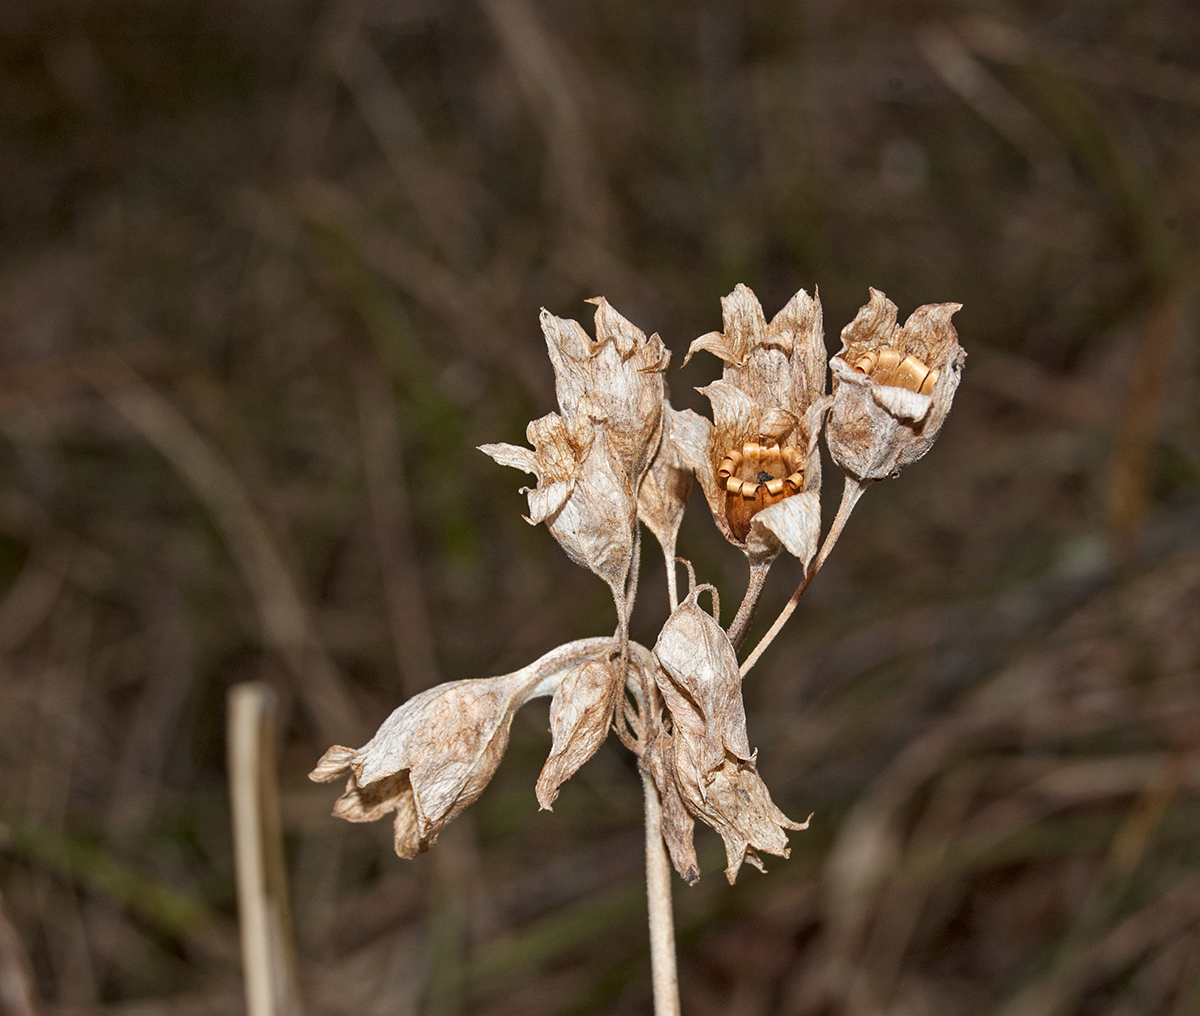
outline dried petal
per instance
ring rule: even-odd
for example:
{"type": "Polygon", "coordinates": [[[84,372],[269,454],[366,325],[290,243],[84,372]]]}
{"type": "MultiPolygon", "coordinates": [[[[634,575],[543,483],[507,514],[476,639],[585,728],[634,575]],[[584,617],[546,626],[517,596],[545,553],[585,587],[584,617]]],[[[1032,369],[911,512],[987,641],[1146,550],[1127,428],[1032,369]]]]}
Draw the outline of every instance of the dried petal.
{"type": "Polygon", "coordinates": [[[662,810],[662,834],[674,867],[687,884],[695,885],[701,875],[694,844],[694,821],[681,796],[676,778],[672,753],[672,739],[669,734],[661,733],[647,748],[641,763],[649,771],[659,793],[662,810]]]}
{"type": "Polygon", "coordinates": [[[779,511],[755,526],[754,518],[798,495],[820,492],[821,470],[816,444],[830,400],[824,395],[825,358],[820,301],[800,290],[768,325],[756,296],[742,284],[722,301],[724,332],[706,334],[692,343],[688,358],[698,349],[709,350],[726,361],[722,379],[700,390],[709,397],[714,413],[702,455],[688,449],[712,514],[726,539],[745,550],[752,564],[768,564],[783,547],[804,559],[811,558],[808,508],[779,511]]]}
{"type": "Polygon", "coordinates": [[[902,329],[897,326],[897,308],[881,291],[870,289],[870,300],[842,332],[842,348],[830,363],[833,379],[834,404],[827,428],[827,439],[833,459],[849,474],[861,482],[884,478],[923,456],[933,444],[950,409],[958,385],[965,356],[950,318],[962,306],[954,303],[925,305],[914,311],[902,329]]]}
{"type": "Polygon", "coordinates": [[[554,694],[550,709],[550,721],[553,739],[551,751],[537,782],[536,790],[540,808],[550,810],[561,786],[595,753],[606,738],[612,723],[613,715],[622,681],[609,658],[610,653],[606,652],[576,667],[564,674],[554,694]]]}
{"type": "Polygon", "coordinates": [[[558,647],[524,669],[505,676],[445,683],[419,694],[394,711],[365,746],[357,750],[339,746],[329,748],[309,777],[317,782],[329,782],[348,774],[347,786],[333,813],[351,821],[373,821],[395,810],[395,848],[398,855],[410,859],[433,844],[443,827],[480,795],[497,767],[505,749],[513,715],[528,699],[552,694],[564,676],[588,660],[612,652],[613,639],[585,639],[558,647]]]}
{"type": "Polygon", "coordinates": [[[787,858],[790,853],[785,830],[804,830],[809,824],[793,822],[775,805],[753,762],[742,763],[729,759],[716,771],[703,778],[697,760],[697,743],[684,729],[674,734],[671,755],[674,760],[676,781],[685,806],[693,815],[707,823],[720,834],[724,842],[727,858],[726,876],[730,884],[734,883],[742,864],[748,862],[760,870],[765,870],[758,855],[759,851],[787,858]]]}

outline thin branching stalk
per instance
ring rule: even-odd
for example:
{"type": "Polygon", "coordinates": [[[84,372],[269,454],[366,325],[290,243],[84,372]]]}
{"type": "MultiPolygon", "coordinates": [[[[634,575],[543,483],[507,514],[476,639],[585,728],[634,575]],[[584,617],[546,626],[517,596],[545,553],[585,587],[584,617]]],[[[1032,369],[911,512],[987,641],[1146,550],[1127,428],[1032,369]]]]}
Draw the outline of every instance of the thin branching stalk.
{"type": "Polygon", "coordinates": [[[868,485],[846,474],[842,499],[836,516],[815,559],[807,570],[803,579],[768,631],[741,665],[740,670],[743,677],[748,673],[777,635],[796,608],[811,582],[827,558],[840,535],[854,508],[868,485]]]}
{"type": "Polygon", "coordinates": [[[740,649],[753,622],[770,567],[772,562],[751,564],[748,586],[742,602],[728,631],[730,640],[735,650],[740,649]]]}

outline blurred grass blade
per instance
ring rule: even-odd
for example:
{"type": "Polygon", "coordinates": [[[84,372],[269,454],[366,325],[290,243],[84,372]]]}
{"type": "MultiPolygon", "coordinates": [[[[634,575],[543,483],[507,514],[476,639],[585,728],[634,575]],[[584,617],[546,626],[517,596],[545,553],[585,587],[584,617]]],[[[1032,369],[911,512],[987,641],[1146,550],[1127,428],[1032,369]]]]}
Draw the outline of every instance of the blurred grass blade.
{"type": "Polygon", "coordinates": [[[274,733],[277,700],[272,689],[260,683],[244,683],[231,688],[228,698],[228,750],[240,927],[248,1016],[298,1016],[302,1012],[288,902],[275,764],[274,733]]]}
{"type": "Polygon", "coordinates": [[[6,1016],[37,1016],[38,1010],[35,1000],[32,974],[25,949],[6,912],[2,895],[0,895],[0,1008],[6,1016]]]}

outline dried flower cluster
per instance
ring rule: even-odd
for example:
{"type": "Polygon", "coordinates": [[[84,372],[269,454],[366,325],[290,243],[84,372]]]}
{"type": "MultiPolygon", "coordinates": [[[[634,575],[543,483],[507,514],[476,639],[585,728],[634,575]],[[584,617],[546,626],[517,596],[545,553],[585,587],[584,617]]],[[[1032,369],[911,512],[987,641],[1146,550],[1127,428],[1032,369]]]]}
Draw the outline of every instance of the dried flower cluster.
{"type": "MultiPolygon", "coordinates": [[[[500,762],[516,710],[532,698],[549,696],[552,748],[535,788],[540,807],[550,809],[562,785],[596,752],[613,727],[652,779],[662,802],[662,836],[676,870],[690,884],[700,876],[692,835],[697,818],[718,831],[724,840],[731,883],[745,861],[761,868],[761,853],[788,856],[787,830],[804,829],[773,804],[748,737],[736,647],[720,622],[717,590],[691,578],[687,596],[675,603],[675,542],[694,480],[698,480],[718,528],[762,575],[783,549],[802,563],[802,592],[866,484],[894,473],[928,452],[950,408],[965,356],[950,320],[958,304],[922,306],[899,328],[895,306],[877,291],[842,333],[842,348],[827,366],[820,301],[801,290],[768,324],[755,294],[741,284],[722,301],[724,330],[695,339],[687,356],[706,349],[724,361],[722,377],[702,389],[712,405],[712,419],[670,407],[662,376],[671,358],[657,335],[647,336],[598,297],[593,340],[577,322],[542,313],[541,323],[555,372],[559,410],[528,424],[529,449],[507,443],[482,446],[498,462],[534,474],[538,484],[527,489],[530,524],[544,523],[572,560],[596,574],[610,587],[619,617],[615,635],[563,644],[520,671],[505,676],[446,683],[417,695],[396,710],[362,749],[331,747],[311,775],[317,781],[349,778],[333,813],[352,821],[372,821],[394,812],[396,853],[408,859],[432,845],[445,825],[480,795],[500,762]],[[671,611],[652,650],[628,640],[628,623],[637,576],[636,531],[641,521],[661,543],[668,564],[671,611]],[[823,429],[834,461],[846,472],[848,497],[821,550],[819,437],[823,429]],[[711,614],[698,601],[703,592],[711,593],[711,614]],[[826,369],[833,373],[833,393],[826,394],[826,369]]],[[[753,582],[738,616],[751,614],[762,584],[753,582]]]]}

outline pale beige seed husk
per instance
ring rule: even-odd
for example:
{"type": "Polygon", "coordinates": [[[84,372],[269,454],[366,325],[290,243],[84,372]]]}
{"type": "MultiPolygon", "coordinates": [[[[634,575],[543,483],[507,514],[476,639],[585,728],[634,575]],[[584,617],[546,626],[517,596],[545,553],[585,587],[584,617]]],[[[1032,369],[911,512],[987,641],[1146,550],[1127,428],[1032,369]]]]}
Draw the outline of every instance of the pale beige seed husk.
{"type": "Polygon", "coordinates": [[[706,774],[720,767],[728,754],[741,761],[752,761],[753,754],[748,741],[738,662],[728,636],[716,620],[698,604],[698,595],[712,587],[700,586],[691,591],[665,623],[654,648],[654,653],[660,665],[659,690],[677,728],[688,724],[700,747],[699,760],[706,774]]]}
{"type": "Polygon", "coordinates": [[[831,361],[834,401],[825,433],[832,457],[850,475],[863,482],[885,478],[925,455],[936,439],[952,404],[966,356],[950,318],[962,305],[953,303],[924,305],[911,314],[902,329],[897,324],[897,307],[881,292],[871,288],[869,301],[842,333],[842,348],[831,361]],[[879,350],[886,346],[917,357],[940,374],[931,394],[923,395],[898,386],[877,384],[870,375],[858,373],[853,366],[865,353],[879,350]]]}
{"type": "Polygon", "coordinates": [[[637,508],[638,519],[647,526],[663,548],[668,561],[673,561],[678,533],[693,486],[694,470],[681,443],[682,436],[687,428],[691,426],[690,418],[703,419],[693,414],[682,413],[673,409],[667,401],[664,407],[662,435],[658,450],[643,480],[638,493],[637,508]]]}
{"type": "Polygon", "coordinates": [[[533,473],[538,479],[538,487],[528,490],[531,524],[544,522],[572,560],[594,572],[609,585],[619,605],[632,558],[639,489],[661,442],[665,390],[662,376],[670,357],[657,334],[648,337],[598,296],[595,318],[596,340],[591,339],[577,322],[542,312],[541,323],[554,371],[561,416],[553,413],[531,423],[528,433],[534,451],[507,444],[484,445],[480,448],[498,462],[533,473]]]}

